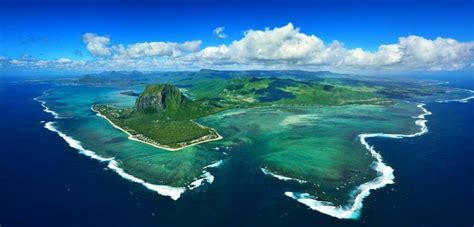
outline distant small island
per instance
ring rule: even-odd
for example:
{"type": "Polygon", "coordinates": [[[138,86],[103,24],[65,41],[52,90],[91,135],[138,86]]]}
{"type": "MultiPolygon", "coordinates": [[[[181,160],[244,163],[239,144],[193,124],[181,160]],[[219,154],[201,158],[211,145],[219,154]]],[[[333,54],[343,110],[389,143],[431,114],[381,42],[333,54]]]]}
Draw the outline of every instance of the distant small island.
{"type": "Polygon", "coordinates": [[[140,94],[135,92],[136,91],[130,90],[126,91],[120,92],[121,95],[132,96],[138,97],[140,94]]]}

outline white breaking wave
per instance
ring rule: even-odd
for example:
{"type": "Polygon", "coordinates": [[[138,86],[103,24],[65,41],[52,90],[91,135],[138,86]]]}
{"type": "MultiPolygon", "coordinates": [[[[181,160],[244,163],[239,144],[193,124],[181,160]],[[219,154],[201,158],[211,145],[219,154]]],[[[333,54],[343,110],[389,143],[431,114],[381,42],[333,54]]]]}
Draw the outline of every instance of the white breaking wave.
{"type": "Polygon", "coordinates": [[[295,181],[302,184],[302,183],[306,183],[306,181],[300,179],[292,178],[281,175],[276,174],[265,168],[261,168],[261,171],[266,175],[268,175],[276,178],[280,180],[287,181],[295,181]]]}
{"type": "Polygon", "coordinates": [[[474,96],[469,96],[469,97],[461,99],[446,100],[438,101],[436,102],[441,103],[457,102],[463,103],[467,103],[470,101],[468,100],[474,99],[474,96]]]}
{"type": "Polygon", "coordinates": [[[101,161],[101,162],[114,160],[112,159],[114,158],[104,158],[98,155],[94,152],[86,149],[81,145],[80,141],[76,140],[73,138],[65,134],[60,131],[55,127],[54,126],[54,122],[48,122],[43,126],[47,129],[53,132],[55,132],[67,142],[69,146],[80,151],[78,152],[94,159],[101,161]]]}
{"type": "Polygon", "coordinates": [[[359,186],[355,191],[355,195],[353,203],[351,205],[343,206],[336,206],[330,202],[317,200],[317,198],[307,193],[289,192],[285,192],[285,195],[294,199],[306,205],[312,209],[331,216],[341,219],[355,219],[359,218],[361,209],[363,206],[363,200],[369,195],[371,190],[379,189],[389,184],[394,184],[394,179],[393,168],[392,168],[384,163],[381,155],[366,140],[366,138],[377,137],[395,138],[397,139],[420,136],[428,132],[428,128],[426,124],[425,116],[433,114],[425,108],[424,109],[425,104],[420,104],[416,106],[424,112],[417,116],[418,120],[414,123],[420,127],[420,131],[416,133],[407,135],[403,134],[368,133],[361,134],[359,135],[360,141],[376,160],[374,163],[374,170],[378,173],[378,177],[359,186]]]}
{"type": "MultiPolygon", "coordinates": [[[[445,103],[454,102],[467,103],[470,101],[468,100],[474,99],[474,96],[470,96],[465,98],[459,99],[446,100],[440,101],[436,101],[439,103],[445,103]]],[[[474,90],[470,90],[466,89],[465,90],[471,93],[474,93],[474,90]]]]}
{"type": "Polygon", "coordinates": [[[213,183],[214,179],[214,176],[210,174],[207,170],[209,168],[215,168],[219,167],[223,164],[224,160],[220,160],[204,167],[203,170],[202,174],[199,178],[195,180],[191,183],[188,186],[189,189],[192,190],[202,185],[206,182],[210,184],[213,183]]]}
{"type": "Polygon", "coordinates": [[[189,189],[192,190],[202,185],[206,182],[210,184],[214,181],[214,176],[212,175],[207,171],[203,171],[203,173],[199,178],[192,182],[188,186],[189,189]]]}
{"type": "Polygon", "coordinates": [[[141,179],[127,173],[122,169],[119,167],[117,161],[113,160],[111,160],[108,165],[108,168],[112,169],[122,177],[133,182],[135,182],[141,184],[147,188],[158,193],[162,195],[167,196],[175,200],[179,199],[182,193],[184,193],[186,189],[185,187],[175,187],[164,185],[157,185],[149,183],[141,179]]]}
{"type": "Polygon", "coordinates": [[[108,168],[114,171],[124,178],[133,182],[139,183],[149,189],[158,193],[162,195],[167,196],[175,200],[179,199],[182,193],[184,193],[186,189],[185,187],[175,187],[164,185],[157,185],[149,183],[141,179],[127,173],[122,169],[118,166],[118,162],[113,159],[115,158],[104,158],[98,155],[94,152],[90,150],[84,148],[79,141],[65,134],[60,131],[54,126],[54,122],[47,122],[44,127],[49,130],[56,133],[67,142],[69,146],[80,151],[78,152],[94,159],[98,160],[102,162],[108,162],[108,168]]]}
{"type": "Polygon", "coordinates": [[[50,109],[45,105],[47,103],[44,101],[39,99],[39,97],[35,97],[37,98],[34,98],[34,100],[40,102],[41,106],[44,108],[43,111],[51,114],[56,119],[62,119],[64,118],[60,116],[57,112],[53,111],[50,109]]]}
{"type": "Polygon", "coordinates": [[[223,164],[224,160],[221,160],[217,161],[211,164],[204,167],[205,169],[208,168],[215,168],[219,167],[223,164]]]}

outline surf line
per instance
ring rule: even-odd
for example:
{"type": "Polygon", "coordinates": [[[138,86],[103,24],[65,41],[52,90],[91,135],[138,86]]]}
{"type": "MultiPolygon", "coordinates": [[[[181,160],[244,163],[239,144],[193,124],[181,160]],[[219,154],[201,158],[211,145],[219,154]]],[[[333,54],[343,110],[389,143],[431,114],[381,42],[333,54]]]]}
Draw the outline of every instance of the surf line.
{"type": "Polygon", "coordinates": [[[177,200],[186,189],[183,187],[173,187],[165,185],[157,185],[149,183],[141,179],[127,173],[123,169],[119,167],[119,163],[113,158],[105,158],[98,155],[94,152],[90,150],[84,148],[79,141],[67,135],[60,131],[54,126],[54,122],[47,122],[44,127],[49,130],[58,134],[62,138],[66,141],[69,146],[79,151],[79,153],[102,162],[108,162],[107,167],[112,170],[118,174],[122,177],[130,181],[142,184],[145,187],[162,195],[167,196],[173,199],[173,200],[177,200]]]}
{"type": "Polygon", "coordinates": [[[40,103],[43,108],[43,111],[47,113],[50,113],[56,119],[61,119],[64,117],[60,117],[58,113],[50,109],[46,106],[46,102],[42,100],[41,101],[41,97],[46,96],[48,93],[45,91],[44,91],[41,96],[36,97],[32,100],[34,100],[40,103]]]}
{"type": "MultiPolygon", "coordinates": [[[[456,99],[448,100],[437,101],[435,102],[442,103],[458,102],[460,103],[467,103],[472,99],[474,99],[474,95],[470,95],[472,96],[469,96],[465,98],[456,99]]],[[[474,90],[464,89],[466,91],[472,93],[474,93],[474,90]]]]}
{"type": "MultiPolygon", "coordinates": [[[[121,177],[133,182],[141,184],[148,189],[156,192],[161,195],[170,197],[171,199],[175,200],[179,199],[184,192],[188,189],[192,190],[199,186],[203,185],[204,182],[211,183],[213,182],[214,178],[210,173],[204,170],[201,178],[196,180],[186,187],[174,187],[166,185],[158,185],[147,182],[144,180],[127,173],[123,169],[119,167],[119,163],[115,159],[114,157],[110,158],[104,158],[92,151],[87,149],[82,146],[81,142],[67,135],[59,130],[54,126],[54,122],[49,121],[44,124],[44,127],[49,130],[58,134],[62,138],[64,139],[69,146],[79,151],[79,153],[101,162],[108,162],[107,167],[117,173],[121,177]]],[[[203,169],[216,168],[222,164],[222,160],[207,166],[203,169]]],[[[46,102],[35,99],[37,101],[41,102],[43,107],[46,108],[46,102]]],[[[47,112],[49,113],[56,117],[52,112],[47,112]]]]}
{"type": "Polygon", "coordinates": [[[301,184],[307,183],[308,182],[300,179],[294,178],[293,178],[277,174],[272,172],[265,167],[264,167],[260,170],[266,175],[268,175],[283,181],[295,181],[301,184]]]}
{"type": "Polygon", "coordinates": [[[416,106],[424,112],[416,117],[417,119],[414,123],[420,127],[420,131],[412,134],[396,134],[374,133],[363,133],[358,136],[360,141],[375,159],[373,168],[379,174],[376,178],[357,187],[354,192],[355,197],[353,202],[351,205],[341,206],[335,206],[332,202],[316,200],[317,198],[307,193],[289,192],[290,191],[285,192],[285,195],[292,198],[316,211],[341,219],[357,219],[360,217],[360,213],[363,206],[363,200],[370,195],[370,191],[382,188],[389,184],[394,184],[394,179],[393,168],[384,163],[382,156],[367,142],[367,138],[379,137],[401,139],[414,137],[422,135],[428,132],[427,121],[424,116],[433,114],[425,108],[425,104],[419,104],[416,106]]]}

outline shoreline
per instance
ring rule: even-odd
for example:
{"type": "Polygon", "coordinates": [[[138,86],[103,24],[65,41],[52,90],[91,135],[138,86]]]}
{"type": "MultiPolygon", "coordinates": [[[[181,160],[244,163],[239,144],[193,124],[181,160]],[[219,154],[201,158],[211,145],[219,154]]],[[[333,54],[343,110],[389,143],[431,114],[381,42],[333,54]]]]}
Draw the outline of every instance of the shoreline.
{"type": "Polygon", "coordinates": [[[182,194],[188,190],[193,190],[205,184],[205,183],[212,184],[214,180],[214,176],[207,169],[213,168],[217,168],[222,165],[224,160],[220,160],[203,167],[202,174],[194,179],[194,180],[185,186],[179,187],[164,185],[153,184],[126,172],[123,168],[119,167],[119,162],[113,157],[109,158],[105,158],[99,155],[93,151],[87,149],[82,146],[81,142],[73,138],[58,130],[54,125],[55,122],[49,121],[44,124],[44,128],[56,133],[62,138],[63,138],[70,147],[75,149],[79,151],[79,153],[88,157],[99,161],[100,162],[106,162],[108,168],[116,173],[121,177],[129,181],[141,184],[142,186],[163,196],[167,196],[176,201],[180,198],[182,194]]]}
{"type": "MultiPolygon", "coordinates": [[[[181,187],[176,187],[165,185],[161,185],[153,184],[125,172],[125,170],[119,167],[119,163],[115,159],[115,157],[105,158],[99,155],[93,151],[87,149],[82,146],[81,142],[67,135],[56,128],[53,121],[49,121],[44,123],[44,128],[56,133],[72,148],[80,152],[78,153],[100,162],[106,162],[108,168],[116,173],[121,177],[129,181],[133,182],[138,183],[144,186],[148,189],[157,193],[163,196],[167,196],[174,200],[179,199],[182,194],[188,189],[191,190],[202,185],[205,181],[201,181],[199,185],[192,181],[189,185],[181,187]]],[[[45,101],[38,99],[41,97],[37,97],[33,100],[40,102],[42,107],[44,108],[43,111],[51,114],[56,119],[61,119],[56,117],[55,112],[51,110],[46,112],[45,110],[50,108],[48,108],[45,101]]],[[[215,162],[209,166],[206,166],[205,169],[208,168],[217,167],[215,162]]],[[[211,183],[213,182],[206,179],[205,182],[211,183]]],[[[209,178],[211,177],[205,175],[209,178]]]]}
{"type": "MultiPolygon", "coordinates": [[[[425,116],[432,114],[425,108],[425,104],[419,104],[416,106],[424,112],[412,118],[416,119],[415,124],[420,127],[420,131],[412,134],[395,134],[373,133],[363,133],[358,135],[361,143],[372,155],[375,159],[373,168],[380,174],[374,179],[358,186],[354,191],[354,203],[350,206],[335,206],[329,202],[319,201],[313,196],[307,193],[289,192],[285,192],[285,195],[290,197],[306,205],[312,209],[331,216],[341,219],[355,219],[359,218],[363,200],[369,195],[371,190],[379,189],[394,183],[393,169],[384,163],[381,155],[367,142],[366,138],[380,137],[401,139],[414,137],[422,135],[428,132],[428,128],[426,124],[425,116]]],[[[65,137],[61,136],[62,133],[53,126],[54,122],[47,122],[44,127],[51,131],[56,132],[68,143],[70,147],[77,149],[82,154],[103,162],[107,161],[109,163],[108,167],[117,173],[122,177],[128,180],[144,185],[148,189],[158,192],[159,194],[171,197],[175,201],[187,189],[192,190],[194,185],[193,183],[177,189],[184,189],[177,197],[173,195],[160,193],[157,188],[148,186],[160,186],[173,188],[174,187],[163,185],[154,185],[127,173],[118,167],[118,162],[114,158],[106,159],[97,155],[97,159],[84,151],[90,151],[85,149],[80,145],[80,142],[70,137],[73,140],[79,143],[79,148],[72,145],[65,137]],[[54,128],[56,131],[47,127],[47,125],[54,128]]],[[[129,133],[117,126],[107,118],[91,108],[98,115],[104,118],[115,127],[120,130],[125,132],[131,136],[129,133]]],[[[470,101],[472,96],[464,99],[450,100],[447,102],[457,102],[464,103],[470,101]]],[[[42,100],[38,100],[38,97],[34,99],[42,104],[43,108],[47,109],[42,100]]],[[[210,177],[203,172],[202,178],[210,177]]],[[[144,141],[136,140],[143,143],[148,143],[144,141]]],[[[195,145],[200,143],[188,145],[191,146],[195,145]]],[[[153,143],[148,145],[156,146],[153,143]]],[[[186,147],[175,149],[179,150],[186,147]]],[[[221,137],[214,140],[222,139],[221,137]]],[[[200,181],[199,185],[204,181],[200,181]]],[[[167,149],[165,148],[158,147],[162,149],[167,149]]],[[[216,130],[216,134],[219,136],[216,130]]],[[[203,141],[202,143],[209,141],[203,141]]]]}
{"type": "MultiPolygon", "coordinates": [[[[128,139],[139,142],[156,147],[157,148],[166,150],[171,151],[176,151],[202,143],[214,141],[219,140],[224,138],[214,129],[210,128],[217,136],[217,138],[215,138],[204,140],[198,142],[192,143],[194,140],[189,144],[188,145],[177,148],[172,148],[165,145],[161,145],[157,143],[156,144],[141,140],[137,138],[124,129],[120,127],[115,124],[109,119],[98,111],[94,110],[93,106],[92,105],[91,110],[96,113],[96,115],[105,119],[115,128],[126,133],[128,135],[128,139]]],[[[195,123],[201,127],[206,128],[208,128],[198,123],[193,121],[195,123]]],[[[199,138],[195,140],[199,140],[201,138],[199,138]]]]}
{"type": "Polygon", "coordinates": [[[374,133],[363,133],[358,135],[360,142],[370,153],[375,160],[373,169],[378,173],[378,176],[374,179],[358,186],[354,191],[355,196],[352,205],[344,206],[336,206],[330,202],[317,200],[317,197],[313,196],[308,193],[301,193],[286,191],[285,195],[299,202],[304,204],[312,209],[339,219],[357,219],[360,217],[360,213],[363,206],[363,200],[370,195],[370,191],[379,189],[394,183],[394,179],[395,177],[393,173],[394,169],[384,163],[383,159],[380,153],[375,150],[366,140],[366,138],[382,137],[399,139],[416,137],[428,133],[425,116],[433,114],[425,108],[424,109],[425,104],[419,104],[416,106],[424,112],[414,117],[416,118],[415,124],[420,127],[420,131],[412,134],[396,134],[374,133]]]}
{"type": "MultiPolygon", "coordinates": [[[[43,122],[45,128],[52,132],[56,133],[72,148],[78,150],[80,154],[84,155],[92,159],[98,160],[100,162],[107,162],[107,168],[113,171],[123,178],[129,181],[141,184],[142,186],[163,196],[169,197],[174,200],[178,200],[186,190],[192,190],[201,186],[206,183],[211,184],[214,180],[214,176],[209,173],[206,169],[212,168],[216,168],[223,164],[223,160],[212,163],[204,167],[201,175],[199,176],[186,186],[178,187],[150,183],[142,179],[127,173],[124,169],[119,167],[119,162],[115,160],[115,157],[105,158],[92,151],[87,149],[82,146],[81,142],[58,130],[54,125],[54,121],[43,122]]],[[[49,109],[46,105],[46,101],[40,100],[40,96],[35,98],[32,100],[38,101],[44,109],[42,110],[51,114],[56,119],[64,119],[55,112],[49,109]]],[[[46,94],[45,90],[42,95],[46,94]]]]}
{"type": "Polygon", "coordinates": [[[170,197],[171,199],[176,200],[180,198],[181,194],[185,192],[186,187],[176,187],[165,185],[158,185],[146,182],[145,180],[139,178],[125,172],[125,170],[119,167],[119,163],[115,159],[114,157],[110,158],[106,158],[102,157],[94,152],[90,150],[85,149],[81,144],[81,142],[67,135],[60,131],[54,126],[54,122],[48,121],[50,122],[45,123],[44,128],[56,133],[62,138],[64,139],[69,146],[79,151],[79,153],[91,158],[97,160],[101,162],[107,162],[107,168],[108,168],[115,172],[120,176],[125,179],[133,182],[142,184],[142,185],[151,190],[156,192],[161,195],[170,197]]]}

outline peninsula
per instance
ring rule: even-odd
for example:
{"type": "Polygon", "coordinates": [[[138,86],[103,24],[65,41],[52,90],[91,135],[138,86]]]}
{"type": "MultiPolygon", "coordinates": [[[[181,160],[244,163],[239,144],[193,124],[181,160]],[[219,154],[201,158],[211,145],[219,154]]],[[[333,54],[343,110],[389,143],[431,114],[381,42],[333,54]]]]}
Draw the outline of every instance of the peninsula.
{"type": "Polygon", "coordinates": [[[108,120],[112,125],[128,134],[130,139],[145,143],[163,149],[173,151],[197,144],[209,141],[218,140],[222,138],[214,129],[203,126],[194,121],[196,119],[201,116],[204,106],[189,99],[182,94],[177,87],[169,84],[163,84],[159,85],[150,85],[146,87],[144,91],[137,99],[134,108],[117,108],[110,105],[96,105],[92,106],[92,110],[98,113],[98,115],[108,120]]]}

